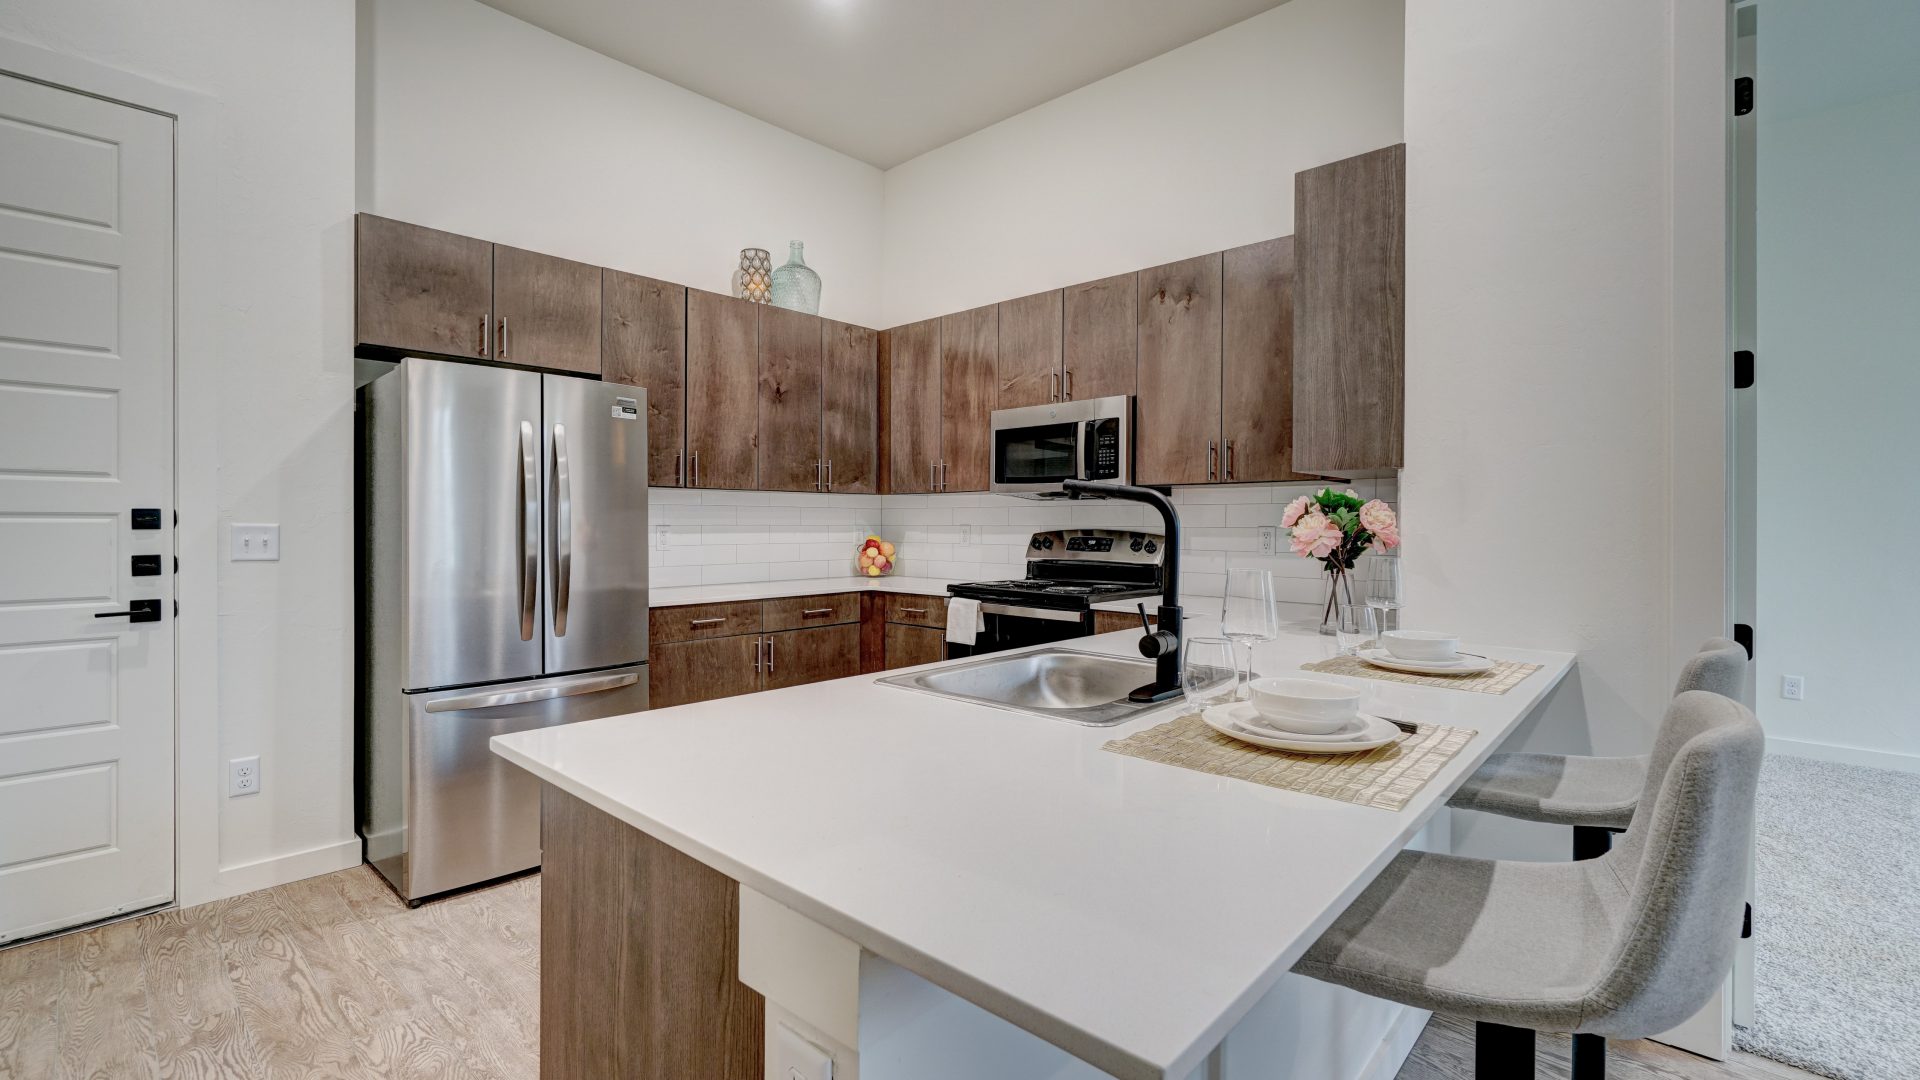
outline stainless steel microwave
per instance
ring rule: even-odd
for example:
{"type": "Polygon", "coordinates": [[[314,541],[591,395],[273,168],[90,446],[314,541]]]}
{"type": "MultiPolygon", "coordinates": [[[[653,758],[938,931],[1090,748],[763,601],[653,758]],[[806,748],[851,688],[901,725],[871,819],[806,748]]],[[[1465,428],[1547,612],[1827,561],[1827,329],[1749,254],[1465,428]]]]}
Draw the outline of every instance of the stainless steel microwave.
{"type": "Polygon", "coordinates": [[[991,415],[991,491],[1031,498],[1065,498],[1060,482],[1070,479],[1097,480],[1132,483],[1134,399],[1129,395],[1059,402],[1014,409],[995,410],[991,415]]]}

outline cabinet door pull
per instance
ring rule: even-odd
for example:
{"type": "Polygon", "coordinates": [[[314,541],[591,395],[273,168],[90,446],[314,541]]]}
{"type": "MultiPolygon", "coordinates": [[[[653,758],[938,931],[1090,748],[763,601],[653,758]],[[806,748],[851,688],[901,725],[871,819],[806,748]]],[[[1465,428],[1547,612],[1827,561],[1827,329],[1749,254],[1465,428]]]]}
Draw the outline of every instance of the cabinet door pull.
{"type": "Polygon", "coordinates": [[[826,462],[826,490],[830,492],[833,486],[832,473],[832,462],[830,458],[826,462]]]}
{"type": "Polygon", "coordinates": [[[698,450],[691,451],[691,470],[690,474],[691,478],[690,487],[698,487],[698,450]]]}
{"type": "Polygon", "coordinates": [[[938,491],[938,463],[930,463],[930,478],[929,491],[938,491]]]}
{"type": "Polygon", "coordinates": [[[774,654],[775,642],[775,638],[770,635],[765,638],[766,646],[766,654],[765,669],[766,673],[770,675],[774,673],[775,667],[775,658],[774,654]]]}
{"type": "Polygon", "coordinates": [[[1208,440],[1208,481],[1218,480],[1218,446],[1216,441],[1208,440]]]}
{"type": "Polygon", "coordinates": [[[705,618],[690,620],[689,627],[700,627],[724,624],[727,620],[725,617],[714,617],[712,618],[705,618]]]}
{"type": "Polygon", "coordinates": [[[1072,379],[1072,372],[1070,368],[1065,371],[1064,390],[1064,394],[1065,400],[1072,400],[1073,396],[1072,379]]]}
{"type": "Polygon", "coordinates": [[[684,457],[683,453],[677,451],[675,455],[675,486],[685,486],[684,473],[684,457]]]}
{"type": "Polygon", "coordinates": [[[762,649],[765,639],[756,636],[755,642],[754,665],[754,669],[756,673],[762,671],[762,649]]]}
{"type": "Polygon", "coordinates": [[[939,490],[946,491],[948,483],[947,475],[948,463],[942,461],[939,466],[940,474],[939,490]]]}
{"type": "Polygon", "coordinates": [[[831,607],[803,609],[800,614],[804,617],[829,616],[833,614],[835,609],[831,607]]]}
{"type": "Polygon", "coordinates": [[[1061,374],[1057,371],[1051,374],[1050,401],[1055,402],[1060,401],[1061,388],[1061,374]]]}
{"type": "Polygon", "coordinates": [[[925,615],[928,609],[921,607],[904,607],[900,609],[903,614],[914,615],[925,615]]]}
{"type": "Polygon", "coordinates": [[[1225,479],[1230,480],[1234,479],[1234,441],[1228,438],[1225,442],[1225,479]]]}
{"type": "Polygon", "coordinates": [[[504,359],[508,358],[509,333],[507,316],[503,315],[499,317],[499,348],[498,352],[499,358],[504,359]]]}
{"type": "Polygon", "coordinates": [[[490,344],[490,321],[487,316],[483,315],[479,317],[479,342],[477,355],[484,357],[488,356],[490,344]]]}

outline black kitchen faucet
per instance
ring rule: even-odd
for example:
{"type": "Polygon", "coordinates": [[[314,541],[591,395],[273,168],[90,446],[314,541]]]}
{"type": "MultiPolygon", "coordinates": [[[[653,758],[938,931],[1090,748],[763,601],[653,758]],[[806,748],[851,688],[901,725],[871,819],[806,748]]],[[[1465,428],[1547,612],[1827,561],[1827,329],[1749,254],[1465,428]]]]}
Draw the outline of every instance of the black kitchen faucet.
{"type": "Polygon", "coordinates": [[[1163,567],[1163,596],[1157,612],[1157,629],[1148,625],[1143,602],[1139,607],[1145,633],[1139,647],[1142,654],[1156,661],[1155,681],[1130,692],[1128,700],[1142,703],[1168,700],[1181,692],[1181,654],[1182,610],[1179,604],[1179,563],[1181,540],[1177,511],[1167,496],[1151,488],[1104,482],[1065,480],[1061,486],[1073,500],[1085,495],[1139,502],[1153,507],[1162,515],[1165,552],[1163,567]]]}

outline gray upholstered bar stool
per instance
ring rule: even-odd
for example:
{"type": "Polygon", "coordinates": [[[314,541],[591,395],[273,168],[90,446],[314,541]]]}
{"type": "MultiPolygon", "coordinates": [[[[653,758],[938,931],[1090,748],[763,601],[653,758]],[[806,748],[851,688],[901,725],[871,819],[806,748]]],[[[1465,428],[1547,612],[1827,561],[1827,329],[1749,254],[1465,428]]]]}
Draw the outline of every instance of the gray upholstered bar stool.
{"type": "MultiPolygon", "coordinates": [[[[1512,818],[1573,827],[1575,859],[1592,858],[1608,850],[1613,834],[1626,830],[1645,779],[1648,757],[1593,757],[1524,753],[1495,754],[1450,798],[1450,807],[1482,811],[1512,818]]],[[[1691,690],[1705,690],[1738,700],[1748,659],[1743,647],[1726,638],[1712,638],[1688,661],[1678,680],[1675,695],[1691,690]]]]}
{"type": "MultiPolygon", "coordinates": [[[[1730,697],[1689,690],[1672,701],[1649,761],[1644,789],[1625,835],[1613,849],[1596,859],[1563,863],[1492,861],[1418,852],[1400,854],[1295,965],[1296,972],[1379,997],[1476,1021],[1476,1079],[1532,1077],[1533,1035],[1538,1030],[1624,1038],[1643,1038],[1677,1026],[1704,1006],[1729,969],[1738,934],[1764,737],[1752,713],[1730,697]]],[[[1576,1080],[1595,1080],[1600,1060],[1575,1061],[1576,1080]]]]}

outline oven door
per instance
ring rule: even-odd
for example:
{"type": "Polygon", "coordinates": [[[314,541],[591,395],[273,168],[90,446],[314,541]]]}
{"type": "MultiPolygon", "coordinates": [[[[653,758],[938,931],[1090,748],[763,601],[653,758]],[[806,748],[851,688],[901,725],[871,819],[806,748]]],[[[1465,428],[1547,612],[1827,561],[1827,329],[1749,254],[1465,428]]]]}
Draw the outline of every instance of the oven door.
{"type": "Polygon", "coordinates": [[[981,606],[983,628],[971,646],[948,643],[947,658],[953,659],[1044,644],[1091,635],[1093,631],[1093,613],[984,602],[981,606]]]}

